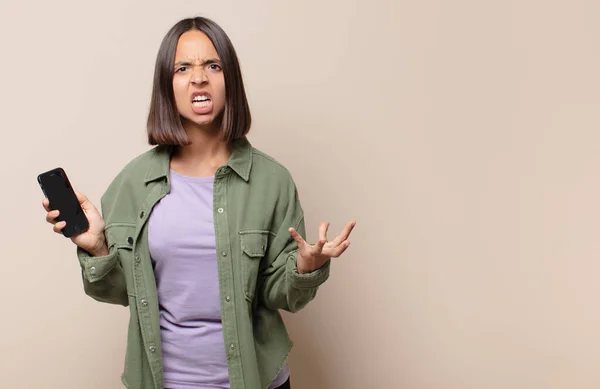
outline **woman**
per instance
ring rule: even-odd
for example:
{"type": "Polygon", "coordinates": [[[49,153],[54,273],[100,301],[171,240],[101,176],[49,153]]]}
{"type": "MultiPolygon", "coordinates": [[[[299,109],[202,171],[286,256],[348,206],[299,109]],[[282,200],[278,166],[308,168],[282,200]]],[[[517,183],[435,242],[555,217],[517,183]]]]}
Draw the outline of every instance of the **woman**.
{"type": "MultiPolygon", "coordinates": [[[[100,200],[103,217],[84,195],[76,193],[90,223],[88,231],[72,238],[80,261],[85,292],[98,301],[129,306],[130,316],[123,383],[129,389],[163,389],[232,388],[257,389],[290,387],[287,357],[292,345],[278,310],[298,311],[314,298],[318,288],[328,278],[330,258],[340,256],[349,245],[348,238],[355,223],[349,223],[340,235],[328,243],[326,237],[328,223],[319,225],[319,241],[314,247],[305,242],[304,218],[295,185],[288,171],[274,160],[251,146],[246,138],[251,119],[236,53],[225,32],[211,20],[199,17],[180,21],[165,36],[158,53],[151,104],[147,127],[149,143],[156,146],[128,163],[112,182],[100,200]]],[[[66,225],[55,221],[59,211],[50,211],[48,201],[44,200],[48,220],[58,234],[66,225]]]]}

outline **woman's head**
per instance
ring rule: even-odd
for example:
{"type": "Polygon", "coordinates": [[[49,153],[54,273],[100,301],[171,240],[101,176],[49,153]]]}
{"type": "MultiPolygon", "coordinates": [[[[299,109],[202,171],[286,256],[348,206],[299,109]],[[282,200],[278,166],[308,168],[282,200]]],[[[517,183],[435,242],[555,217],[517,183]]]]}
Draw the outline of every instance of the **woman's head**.
{"type": "Polygon", "coordinates": [[[226,33],[214,22],[205,18],[183,19],[172,27],[162,41],[156,61],[151,103],[147,126],[149,143],[153,145],[159,144],[184,145],[189,143],[184,126],[186,124],[204,129],[221,131],[224,139],[230,142],[247,134],[251,123],[251,117],[236,53],[226,33]]]}

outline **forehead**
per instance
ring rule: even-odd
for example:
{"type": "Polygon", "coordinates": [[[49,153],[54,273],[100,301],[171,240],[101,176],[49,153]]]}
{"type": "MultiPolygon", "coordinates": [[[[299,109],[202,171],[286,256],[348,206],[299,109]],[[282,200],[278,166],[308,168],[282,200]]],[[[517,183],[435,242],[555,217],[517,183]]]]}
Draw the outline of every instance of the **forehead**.
{"type": "Polygon", "coordinates": [[[176,61],[180,59],[200,59],[208,57],[214,58],[218,58],[217,52],[211,41],[205,33],[195,30],[190,30],[181,35],[178,41],[175,57],[176,61]]]}

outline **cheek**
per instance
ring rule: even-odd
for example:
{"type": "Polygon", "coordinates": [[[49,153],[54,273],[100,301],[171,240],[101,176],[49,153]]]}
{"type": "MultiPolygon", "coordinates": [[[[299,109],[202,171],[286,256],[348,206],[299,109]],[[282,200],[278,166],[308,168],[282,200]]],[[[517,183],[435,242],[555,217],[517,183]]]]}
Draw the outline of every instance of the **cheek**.
{"type": "Polygon", "coordinates": [[[187,89],[187,83],[184,81],[176,78],[173,82],[173,90],[176,104],[178,108],[184,107],[188,96],[187,89]]]}
{"type": "Polygon", "coordinates": [[[215,84],[216,86],[215,91],[218,97],[218,102],[221,106],[225,104],[226,97],[225,86],[224,80],[222,78],[218,80],[216,80],[215,84]]]}

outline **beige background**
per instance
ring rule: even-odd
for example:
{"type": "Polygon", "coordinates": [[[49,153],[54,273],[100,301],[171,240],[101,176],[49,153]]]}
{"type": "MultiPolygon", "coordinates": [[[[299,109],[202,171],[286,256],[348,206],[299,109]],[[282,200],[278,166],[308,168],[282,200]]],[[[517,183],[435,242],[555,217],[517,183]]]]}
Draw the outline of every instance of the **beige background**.
{"type": "Polygon", "coordinates": [[[600,3],[596,1],[478,1],[474,0],[352,1],[109,1],[42,0],[0,4],[2,138],[1,253],[0,388],[119,388],[128,310],[98,303],[84,296],[73,244],[53,233],[44,220],[36,174],[59,165],[66,169],[74,185],[96,203],[112,178],[127,161],[146,149],[144,129],[155,55],[162,36],[180,18],[196,15],[212,17],[225,28],[239,52],[254,117],[252,143],[286,164],[299,185],[312,241],[321,220],[329,220],[336,231],[352,218],[359,220],[350,251],[334,264],[332,276],[312,305],[296,315],[285,315],[296,346],[291,358],[294,388],[355,389],[378,388],[441,389],[588,389],[600,387],[599,223],[600,219],[600,75],[600,3]]]}

